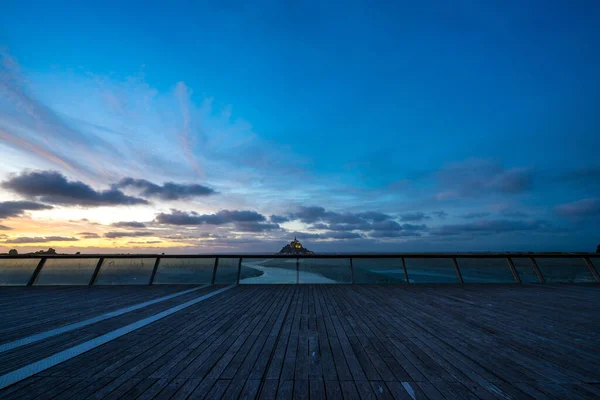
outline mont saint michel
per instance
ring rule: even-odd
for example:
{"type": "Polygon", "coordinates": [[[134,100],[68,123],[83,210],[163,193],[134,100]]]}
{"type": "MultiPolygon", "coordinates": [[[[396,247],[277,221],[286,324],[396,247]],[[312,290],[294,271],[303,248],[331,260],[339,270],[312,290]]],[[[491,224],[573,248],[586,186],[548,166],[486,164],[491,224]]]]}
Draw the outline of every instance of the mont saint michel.
{"type": "Polygon", "coordinates": [[[303,247],[301,243],[297,240],[296,236],[295,236],[293,241],[286,245],[280,250],[278,254],[286,255],[307,254],[314,254],[313,252],[303,247]]]}

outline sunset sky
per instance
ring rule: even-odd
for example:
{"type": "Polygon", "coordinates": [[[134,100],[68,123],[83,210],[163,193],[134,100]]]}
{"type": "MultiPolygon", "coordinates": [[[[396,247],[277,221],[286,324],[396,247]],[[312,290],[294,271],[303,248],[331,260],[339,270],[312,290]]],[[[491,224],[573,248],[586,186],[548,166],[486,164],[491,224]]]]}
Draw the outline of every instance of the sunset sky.
{"type": "Polygon", "coordinates": [[[4,0],[0,14],[0,252],[55,248],[60,252],[144,252],[187,253],[276,252],[296,234],[306,247],[316,252],[435,251],[595,251],[600,234],[600,2],[543,0],[382,2],[366,1],[153,2],[127,6],[126,2],[35,2],[4,0]]]}

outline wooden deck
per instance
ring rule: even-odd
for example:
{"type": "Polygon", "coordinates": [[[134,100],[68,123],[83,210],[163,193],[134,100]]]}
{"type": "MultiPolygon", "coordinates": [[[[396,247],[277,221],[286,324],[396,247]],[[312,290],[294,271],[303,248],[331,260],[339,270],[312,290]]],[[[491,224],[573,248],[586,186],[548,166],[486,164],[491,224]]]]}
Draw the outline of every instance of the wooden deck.
{"type": "MultiPolygon", "coordinates": [[[[392,286],[362,285],[259,285],[236,286],[0,390],[0,399],[163,398],[364,399],[571,399],[600,397],[600,285],[471,285],[392,286]]],[[[189,289],[181,286],[146,286],[142,287],[66,288],[0,288],[0,344],[99,315],[119,308],[189,289]]],[[[65,350],[223,287],[211,286],[144,308],[0,353],[0,376],[65,350]]]]}

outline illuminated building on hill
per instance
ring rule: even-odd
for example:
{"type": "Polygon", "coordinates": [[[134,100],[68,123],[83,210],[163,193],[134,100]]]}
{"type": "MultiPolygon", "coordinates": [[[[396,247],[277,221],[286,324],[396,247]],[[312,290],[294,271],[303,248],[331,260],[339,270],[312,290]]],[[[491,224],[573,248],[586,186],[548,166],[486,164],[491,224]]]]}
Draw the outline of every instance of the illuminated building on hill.
{"type": "Polygon", "coordinates": [[[280,250],[278,254],[313,254],[313,252],[303,247],[301,243],[296,239],[298,238],[294,237],[294,240],[285,246],[280,250]]]}

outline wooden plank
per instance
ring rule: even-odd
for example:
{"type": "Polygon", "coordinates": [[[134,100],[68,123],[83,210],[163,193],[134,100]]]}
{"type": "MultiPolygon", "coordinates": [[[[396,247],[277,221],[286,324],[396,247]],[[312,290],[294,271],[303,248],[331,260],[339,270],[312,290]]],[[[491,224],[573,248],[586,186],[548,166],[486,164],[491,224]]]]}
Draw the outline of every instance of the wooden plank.
{"type": "MultiPolygon", "coordinates": [[[[600,394],[600,385],[583,382],[600,382],[600,313],[594,304],[600,289],[598,285],[522,286],[482,285],[447,286],[437,285],[263,285],[237,287],[206,305],[201,303],[57,366],[0,392],[0,398],[179,398],[211,397],[240,398],[340,398],[448,399],[595,398],[600,394]]],[[[70,296],[84,294],[80,289],[44,291],[58,296],[42,306],[39,317],[52,323],[50,310],[64,304],[70,296]]],[[[94,312],[102,308],[99,298],[117,306],[116,291],[106,291],[93,298],[94,312]]],[[[64,337],[38,349],[44,354],[79,338],[64,337]]],[[[19,298],[35,302],[41,301],[40,293],[19,293],[19,298]]],[[[77,334],[93,334],[112,327],[107,324],[88,331],[81,329],[77,334]]],[[[126,301],[150,297],[150,292],[137,292],[126,301]]],[[[10,311],[28,329],[36,326],[35,321],[22,319],[10,311]]],[[[66,320],[79,309],[72,308],[62,314],[66,320]]],[[[23,359],[33,359],[36,355],[30,348],[23,359]]],[[[9,298],[8,302],[23,310],[23,305],[9,298]]]]}
{"type": "Polygon", "coordinates": [[[277,400],[285,400],[292,399],[294,395],[294,381],[292,380],[281,380],[279,383],[277,394],[277,400]]]}
{"type": "Polygon", "coordinates": [[[276,398],[279,384],[279,380],[273,379],[266,379],[268,380],[263,380],[263,384],[260,393],[259,400],[272,400],[276,398]]]}

